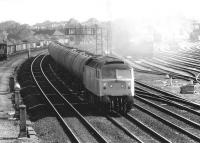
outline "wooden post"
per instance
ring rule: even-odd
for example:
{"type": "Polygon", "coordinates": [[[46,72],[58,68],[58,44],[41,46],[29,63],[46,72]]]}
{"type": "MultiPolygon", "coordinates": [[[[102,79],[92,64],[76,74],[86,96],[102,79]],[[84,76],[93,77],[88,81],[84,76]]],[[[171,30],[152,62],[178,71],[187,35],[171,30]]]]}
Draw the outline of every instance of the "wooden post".
{"type": "Polygon", "coordinates": [[[30,51],[30,47],[28,47],[28,60],[30,57],[30,53],[31,55],[30,51]]]}
{"type": "Polygon", "coordinates": [[[15,77],[11,76],[9,82],[9,87],[10,85],[9,89],[10,87],[10,92],[13,92],[14,90],[14,78],[15,77]]]}
{"type": "Polygon", "coordinates": [[[20,110],[20,135],[18,136],[23,137],[27,137],[27,133],[26,120],[26,106],[25,105],[21,105],[19,106],[20,110]]]}
{"type": "Polygon", "coordinates": [[[166,73],[166,78],[169,79],[169,86],[172,86],[173,82],[172,76],[167,74],[166,73]]]}

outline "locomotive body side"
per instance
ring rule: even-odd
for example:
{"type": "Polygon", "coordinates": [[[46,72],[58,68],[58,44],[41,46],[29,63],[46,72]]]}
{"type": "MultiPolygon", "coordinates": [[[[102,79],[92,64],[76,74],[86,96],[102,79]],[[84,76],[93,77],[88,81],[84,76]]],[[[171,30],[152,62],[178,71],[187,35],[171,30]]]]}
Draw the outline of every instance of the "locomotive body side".
{"type": "MultiPolygon", "coordinates": [[[[87,64],[84,68],[83,83],[86,89],[96,96],[96,97],[93,98],[100,97],[101,95],[100,88],[100,84],[98,74],[96,73],[99,73],[99,69],[93,68],[95,67],[87,66],[87,64]]],[[[94,99],[91,99],[91,101],[92,103],[94,99]]],[[[99,98],[98,100],[100,100],[99,98]]]]}

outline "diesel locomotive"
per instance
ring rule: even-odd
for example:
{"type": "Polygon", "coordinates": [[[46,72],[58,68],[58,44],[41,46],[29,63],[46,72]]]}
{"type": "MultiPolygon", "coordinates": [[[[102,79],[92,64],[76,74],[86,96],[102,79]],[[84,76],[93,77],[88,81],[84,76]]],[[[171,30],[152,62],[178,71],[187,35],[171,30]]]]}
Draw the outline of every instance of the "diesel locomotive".
{"type": "Polygon", "coordinates": [[[114,110],[120,111],[122,113],[126,113],[130,111],[134,102],[133,98],[134,96],[134,72],[132,67],[120,59],[116,58],[117,57],[110,56],[94,55],[86,53],[85,52],[74,48],[70,48],[60,45],[56,43],[51,43],[48,49],[49,53],[54,60],[68,71],[75,75],[82,83],[86,89],[85,96],[89,96],[88,100],[89,103],[94,104],[98,106],[107,112],[114,110]]]}

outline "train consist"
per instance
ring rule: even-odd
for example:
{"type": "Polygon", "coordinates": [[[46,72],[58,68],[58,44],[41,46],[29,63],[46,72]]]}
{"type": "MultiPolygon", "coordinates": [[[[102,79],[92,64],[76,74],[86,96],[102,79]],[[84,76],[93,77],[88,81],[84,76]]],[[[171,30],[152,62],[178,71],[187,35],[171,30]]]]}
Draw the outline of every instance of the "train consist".
{"type": "Polygon", "coordinates": [[[85,95],[91,104],[94,104],[105,110],[106,112],[110,112],[112,110],[116,110],[121,112],[126,113],[130,111],[134,102],[133,98],[134,96],[134,75],[133,68],[123,61],[115,57],[107,56],[93,55],[77,49],[65,47],[60,45],[56,43],[51,43],[48,49],[51,56],[55,61],[77,77],[85,87],[86,93],[85,95]]]}
{"type": "Polygon", "coordinates": [[[33,50],[39,48],[44,47],[42,46],[48,45],[49,41],[41,41],[37,42],[23,42],[18,44],[14,44],[0,43],[0,60],[6,59],[11,56],[16,54],[19,53],[27,51],[27,49],[33,50]]]}

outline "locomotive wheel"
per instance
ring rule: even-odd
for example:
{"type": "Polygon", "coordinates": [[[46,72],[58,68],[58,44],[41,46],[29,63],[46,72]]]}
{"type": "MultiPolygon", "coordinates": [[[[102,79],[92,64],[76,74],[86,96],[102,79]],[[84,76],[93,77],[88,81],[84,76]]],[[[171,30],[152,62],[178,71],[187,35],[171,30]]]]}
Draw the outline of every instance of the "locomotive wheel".
{"type": "Polygon", "coordinates": [[[112,103],[108,103],[108,113],[111,113],[112,111],[112,103]]]}
{"type": "Polygon", "coordinates": [[[125,99],[122,99],[122,108],[121,113],[126,114],[132,109],[132,105],[130,102],[129,103],[127,98],[123,98],[125,99]]]}
{"type": "Polygon", "coordinates": [[[114,101],[112,99],[110,102],[110,110],[113,110],[114,108],[114,101]]]}
{"type": "Polygon", "coordinates": [[[126,112],[129,112],[132,108],[132,106],[128,104],[127,105],[126,109],[127,107],[126,112]]]}
{"type": "Polygon", "coordinates": [[[110,98],[108,96],[104,96],[103,98],[102,96],[101,102],[101,106],[103,110],[104,113],[105,111],[105,114],[109,113],[111,110],[112,106],[110,98]]]}
{"type": "Polygon", "coordinates": [[[122,99],[123,98],[119,98],[118,100],[119,108],[119,112],[123,113],[122,112],[123,110],[122,106],[123,108],[122,99]]]}
{"type": "Polygon", "coordinates": [[[126,103],[124,99],[122,99],[121,102],[121,112],[122,114],[126,114],[126,109],[127,111],[126,104],[126,103]]]}
{"type": "Polygon", "coordinates": [[[102,106],[103,112],[104,114],[108,114],[109,112],[109,108],[110,108],[108,104],[109,103],[103,103],[102,106]]]}
{"type": "Polygon", "coordinates": [[[127,114],[128,110],[127,112],[127,105],[126,102],[123,106],[123,114],[127,114]]]}
{"type": "Polygon", "coordinates": [[[94,97],[91,93],[89,96],[90,96],[90,103],[93,104],[94,104],[94,97]]]}
{"type": "Polygon", "coordinates": [[[114,106],[114,110],[117,111],[118,111],[117,100],[117,98],[112,99],[115,100],[113,102],[114,106]]]}
{"type": "Polygon", "coordinates": [[[129,112],[132,108],[132,104],[131,104],[127,102],[126,101],[125,106],[126,110],[125,113],[129,112]]]}

